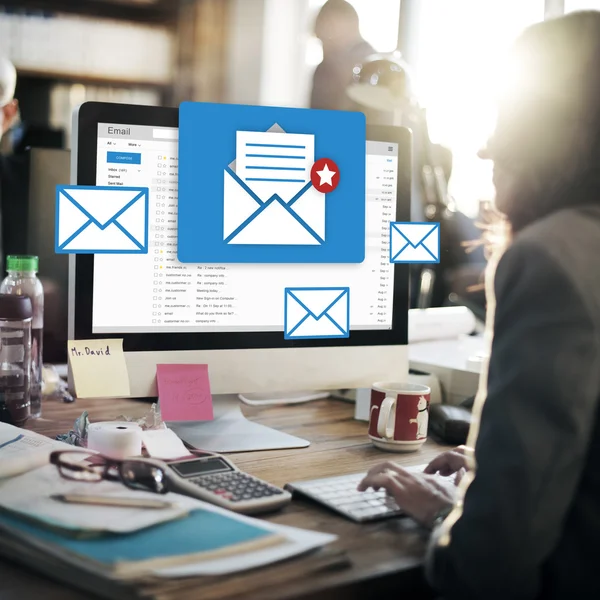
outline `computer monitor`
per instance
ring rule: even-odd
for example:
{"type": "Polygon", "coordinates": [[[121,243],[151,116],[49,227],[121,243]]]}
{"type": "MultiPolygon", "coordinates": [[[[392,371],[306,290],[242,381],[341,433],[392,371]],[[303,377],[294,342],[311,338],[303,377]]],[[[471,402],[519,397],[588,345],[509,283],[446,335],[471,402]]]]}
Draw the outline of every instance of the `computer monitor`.
{"type": "Polygon", "coordinates": [[[132,397],[156,397],[156,365],[163,363],[207,363],[217,418],[223,435],[214,434],[217,423],[174,426],[186,440],[217,451],[285,447],[303,444],[275,440],[262,430],[261,437],[238,435],[239,441],[225,441],[225,434],[234,430],[226,424],[231,416],[232,394],[369,387],[376,380],[402,380],[407,374],[408,266],[389,264],[389,222],[410,220],[410,131],[398,127],[368,127],[367,146],[366,258],[361,264],[238,264],[216,265],[181,264],[177,259],[177,207],[178,109],[85,102],[73,116],[72,184],[88,185],[146,186],[150,188],[150,246],[148,255],[80,255],[71,257],[70,298],[70,339],[123,338],[132,397]],[[350,337],[342,339],[285,340],[283,332],[283,288],[314,286],[316,281],[325,286],[350,287],[350,337]]]}

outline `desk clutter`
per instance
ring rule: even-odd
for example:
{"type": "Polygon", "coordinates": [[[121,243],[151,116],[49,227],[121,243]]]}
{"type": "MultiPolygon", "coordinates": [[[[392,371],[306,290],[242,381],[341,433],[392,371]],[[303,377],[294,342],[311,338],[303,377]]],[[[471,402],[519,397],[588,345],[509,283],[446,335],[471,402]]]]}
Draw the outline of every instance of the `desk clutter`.
{"type": "MultiPolygon", "coordinates": [[[[200,453],[170,461],[143,457],[112,459],[98,456],[92,469],[85,469],[87,481],[80,481],[60,475],[57,462],[78,463],[73,459],[49,462],[49,457],[88,452],[85,447],[50,439],[27,430],[0,425],[0,466],[5,466],[5,458],[38,447],[37,452],[45,453],[45,462],[38,459],[39,466],[0,480],[0,554],[33,570],[111,599],[133,597],[141,590],[166,598],[195,598],[205,593],[214,598],[216,589],[247,590],[252,597],[261,598],[261,590],[277,581],[283,597],[301,587],[314,574],[316,587],[328,586],[330,580],[352,580],[356,576],[352,558],[355,537],[360,537],[367,548],[378,548],[381,543],[378,533],[385,524],[359,525],[348,522],[348,517],[319,499],[319,504],[307,502],[300,497],[276,517],[276,524],[243,516],[202,500],[173,492],[155,493],[131,488],[114,479],[98,479],[97,475],[106,471],[100,461],[124,464],[121,472],[134,485],[132,460],[142,458],[167,464],[176,464],[204,457],[200,453]],[[151,533],[167,532],[176,539],[180,532],[175,523],[187,523],[194,534],[202,526],[201,534],[211,535],[210,543],[199,548],[191,546],[174,557],[168,554],[168,545],[163,542],[152,565],[147,555],[129,554],[125,541],[141,539],[150,547],[151,533]],[[217,536],[223,530],[236,529],[239,522],[252,525],[245,532],[251,539],[235,538],[231,544],[217,536]],[[225,517],[217,531],[203,524],[214,515],[225,517]],[[118,550],[121,554],[119,562],[107,555],[118,550]],[[148,501],[154,506],[138,506],[148,501]],[[207,511],[198,516],[193,511],[207,511]]],[[[366,461],[356,462],[357,470],[369,466],[376,457],[367,441],[365,427],[351,418],[352,408],[343,402],[322,401],[307,408],[313,414],[316,409],[321,417],[315,425],[320,436],[330,437],[342,417],[350,435],[333,451],[328,441],[327,450],[343,474],[349,441],[366,461]]],[[[313,452],[301,450],[281,457],[288,471],[283,475],[291,480],[314,479],[324,472],[311,466],[313,452]]],[[[142,414],[139,403],[119,400],[116,412],[118,421],[138,424],[143,431],[147,425],[161,426],[156,406],[142,414]],[[127,421],[123,415],[128,413],[142,418],[127,421]]],[[[238,458],[242,466],[259,460],[250,470],[259,469],[267,480],[274,481],[281,468],[271,464],[276,456],[252,458],[247,454],[238,458]]],[[[409,521],[400,527],[411,540],[410,550],[419,559],[419,529],[409,521]]],[[[100,421],[107,418],[105,402],[80,402],[100,421]]],[[[82,437],[90,418],[82,413],[73,429],[82,437]]],[[[38,430],[54,434],[58,431],[56,424],[35,422],[38,430]]],[[[285,414],[290,408],[262,409],[271,414],[285,414]]],[[[418,462],[428,461],[433,448],[428,447],[418,462]]],[[[74,418],[77,405],[72,405],[66,414],[74,418]]],[[[145,482],[156,481],[155,472],[145,482]]]]}
{"type": "MultiPolygon", "coordinates": [[[[119,597],[118,584],[140,582],[152,577],[169,578],[233,573],[280,561],[330,543],[336,536],[272,524],[242,515],[199,499],[187,490],[196,485],[186,477],[196,470],[200,478],[218,461],[219,470],[203,488],[206,494],[228,489],[237,490],[241,480],[253,493],[250,498],[240,496],[239,500],[256,504],[259,497],[272,503],[278,495],[289,499],[289,494],[238,471],[222,456],[194,456],[183,461],[168,462],[142,457],[113,458],[4,424],[0,426],[0,554],[90,590],[103,590],[108,597],[119,597]]],[[[139,424],[131,424],[127,431],[143,432],[139,424]]],[[[234,502],[234,493],[226,492],[228,502],[234,502]]],[[[91,423],[88,433],[95,429],[91,423]]]]}
{"type": "MultiPolygon", "coordinates": [[[[365,473],[297,481],[280,488],[240,470],[230,459],[217,453],[200,450],[188,441],[173,423],[195,424],[215,419],[207,365],[189,364],[157,365],[157,386],[160,399],[138,420],[121,414],[112,421],[91,422],[85,410],[75,421],[71,429],[53,440],[0,422],[0,555],[80,587],[113,598],[128,597],[126,590],[160,580],[178,585],[185,577],[229,575],[272,564],[327,546],[337,539],[336,535],[275,524],[253,517],[282,509],[295,497],[309,499],[335,515],[360,524],[403,515],[402,509],[383,491],[357,492],[357,485],[365,473]]],[[[374,447],[394,452],[414,452],[420,449],[437,419],[435,410],[430,414],[432,390],[426,383],[375,382],[369,391],[371,421],[368,434],[374,447]]],[[[122,339],[70,341],[69,363],[78,397],[101,398],[131,395],[122,339]]],[[[59,380],[55,390],[64,390],[59,380]]],[[[410,470],[422,471],[424,464],[410,470]]]]}

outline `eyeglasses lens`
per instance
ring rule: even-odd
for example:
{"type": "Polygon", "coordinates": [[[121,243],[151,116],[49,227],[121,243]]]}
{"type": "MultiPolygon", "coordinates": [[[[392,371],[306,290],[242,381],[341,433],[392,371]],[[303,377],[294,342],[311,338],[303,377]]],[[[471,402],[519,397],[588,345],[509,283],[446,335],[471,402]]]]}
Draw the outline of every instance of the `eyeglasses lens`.
{"type": "Polygon", "coordinates": [[[101,480],[105,469],[105,461],[97,455],[85,452],[66,452],[60,455],[58,466],[61,475],[66,478],[75,480],[92,482],[101,480]]]}
{"type": "Polygon", "coordinates": [[[121,477],[124,484],[133,489],[149,491],[156,493],[164,493],[167,491],[164,473],[161,469],[153,465],[139,461],[124,461],[120,468],[121,477]]]}

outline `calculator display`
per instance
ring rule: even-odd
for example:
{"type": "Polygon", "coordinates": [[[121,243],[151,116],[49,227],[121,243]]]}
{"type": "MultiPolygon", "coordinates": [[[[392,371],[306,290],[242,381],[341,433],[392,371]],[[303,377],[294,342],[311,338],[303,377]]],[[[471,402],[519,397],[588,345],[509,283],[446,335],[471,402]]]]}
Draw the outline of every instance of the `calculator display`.
{"type": "Polygon", "coordinates": [[[216,457],[208,460],[187,461],[179,463],[171,463],[169,466],[181,476],[186,477],[202,475],[219,472],[231,471],[231,468],[223,459],[216,457]]]}

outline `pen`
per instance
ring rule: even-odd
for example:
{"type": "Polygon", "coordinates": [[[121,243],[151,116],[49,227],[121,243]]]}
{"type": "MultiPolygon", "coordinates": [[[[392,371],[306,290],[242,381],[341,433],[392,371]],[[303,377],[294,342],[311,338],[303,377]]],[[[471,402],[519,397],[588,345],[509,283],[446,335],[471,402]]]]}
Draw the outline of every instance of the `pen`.
{"type": "Polygon", "coordinates": [[[173,508],[173,504],[169,502],[149,499],[122,498],[105,496],[79,495],[67,494],[69,495],[53,495],[49,497],[54,500],[66,503],[82,504],[119,507],[134,508],[162,509],[169,508],[173,508]]]}

